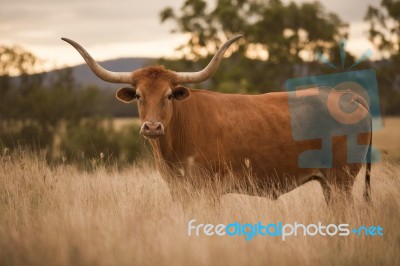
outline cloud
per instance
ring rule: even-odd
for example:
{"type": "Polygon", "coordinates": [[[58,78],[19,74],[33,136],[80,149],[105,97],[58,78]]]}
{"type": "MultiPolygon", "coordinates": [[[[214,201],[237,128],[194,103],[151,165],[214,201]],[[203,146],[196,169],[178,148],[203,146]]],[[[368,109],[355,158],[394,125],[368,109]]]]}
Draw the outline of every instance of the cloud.
{"type": "MultiPolygon", "coordinates": [[[[159,13],[162,9],[168,6],[179,8],[185,0],[159,0],[155,1],[127,0],[110,1],[106,0],[17,0],[2,0],[0,12],[0,43],[15,43],[35,52],[42,58],[53,60],[55,55],[67,62],[76,62],[70,59],[71,55],[67,52],[59,52],[66,49],[65,43],[61,42],[60,37],[68,37],[79,42],[89,50],[99,51],[101,58],[110,58],[124,53],[129,46],[135,47],[141,54],[159,56],[161,51],[170,54],[177,45],[177,40],[182,40],[186,38],[170,34],[172,24],[160,24],[159,13]],[[169,45],[175,45],[175,47],[165,47],[169,45]],[[112,49],[121,49],[116,51],[112,49]]],[[[352,24],[362,23],[363,17],[369,4],[379,5],[380,0],[321,0],[322,4],[330,11],[338,14],[343,20],[352,24]]],[[[359,38],[364,38],[367,44],[367,35],[360,34],[356,29],[352,31],[358,39],[358,43],[363,41],[359,38]]],[[[207,0],[210,6],[214,5],[215,0],[207,0]]],[[[306,2],[299,0],[294,0],[298,2],[306,2]]]]}
{"type": "Polygon", "coordinates": [[[3,0],[0,12],[0,24],[6,26],[0,27],[0,36],[9,40],[14,40],[22,43],[41,44],[45,43],[54,44],[59,41],[59,37],[66,35],[75,37],[85,41],[89,45],[100,43],[109,43],[117,41],[126,42],[146,41],[158,39],[166,38],[169,33],[169,28],[160,24],[158,16],[159,11],[166,6],[173,4],[174,2],[179,6],[180,1],[176,0],[172,1],[129,1],[125,0],[112,2],[104,0],[77,1],[41,0],[25,1],[3,0]],[[28,32],[33,32],[36,34],[28,34],[28,32]]]}
{"type": "MultiPolygon", "coordinates": [[[[369,5],[379,6],[381,1],[382,0],[319,0],[320,3],[325,7],[326,11],[332,12],[338,14],[341,19],[348,23],[360,22],[364,20],[363,19],[369,5]]],[[[312,2],[314,1],[294,0],[282,0],[287,3],[293,1],[297,3],[312,2]]]]}

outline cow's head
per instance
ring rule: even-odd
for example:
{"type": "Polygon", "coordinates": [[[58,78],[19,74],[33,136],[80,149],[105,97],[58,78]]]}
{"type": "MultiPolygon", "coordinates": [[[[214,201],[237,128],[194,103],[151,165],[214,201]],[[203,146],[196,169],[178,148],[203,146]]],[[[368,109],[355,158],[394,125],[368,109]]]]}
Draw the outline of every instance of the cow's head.
{"type": "Polygon", "coordinates": [[[159,66],[149,67],[136,71],[132,74],[134,82],[133,87],[123,87],[118,90],[116,94],[117,99],[123,102],[128,103],[136,101],[138,108],[139,114],[142,124],[140,133],[146,137],[151,138],[155,138],[164,135],[165,130],[169,124],[173,114],[173,101],[182,101],[186,99],[190,96],[190,90],[180,85],[176,82],[177,78],[176,74],[159,66]]]}
{"type": "Polygon", "coordinates": [[[181,84],[202,82],[208,79],[216,70],[227,48],[236,40],[243,37],[239,35],[234,37],[229,40],[220,48],[207,66],[202,70],[198,72],[176,72],[167,70],[160,66],[147,67],[129,72],[112,72],[105,69],[99,65],[81,45],[69,39],[63,38],[61,39],[72,45],[82,56],[93,72],[101,79],[108,82],[129,84],[133,87],[122,87],[117,91],[116,96],[118,99],[125,103],[137,102],[140,117],[142,124],[140,133],[146,137],[152,138],[156,138],[165,134],[165,130],[168,126],[173,115],[173,101],[182,101],[186,99],[190,96],[190,90],[182,86],[181,84]]]}

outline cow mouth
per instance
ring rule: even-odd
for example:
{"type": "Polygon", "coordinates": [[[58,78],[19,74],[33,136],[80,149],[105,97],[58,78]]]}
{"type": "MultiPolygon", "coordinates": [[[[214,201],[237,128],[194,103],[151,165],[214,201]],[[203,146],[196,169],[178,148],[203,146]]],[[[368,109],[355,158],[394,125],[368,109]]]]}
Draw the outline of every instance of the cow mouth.
{"type": "Polygon", "coordinates": [[[153,134],[143,134],[144,137],[148,139],[156,139],[162,136],[164,136],[164,134],[155,133],[153,134]]]}

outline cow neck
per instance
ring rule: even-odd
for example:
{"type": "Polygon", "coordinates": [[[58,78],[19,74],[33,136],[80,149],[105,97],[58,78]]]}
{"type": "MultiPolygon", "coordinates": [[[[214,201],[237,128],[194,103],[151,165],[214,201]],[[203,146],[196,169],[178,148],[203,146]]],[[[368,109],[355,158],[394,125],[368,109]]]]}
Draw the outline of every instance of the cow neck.
{"type": "Polygon", "coordinates": [[[157,147],[157,152],[161,153],[161,156],[165,159],[178,159],[180,158],[175,158],[179,152],[185,147],[187,133],[187,129],[191,127],[190,126],[191,120],[187,118],[192,116],[189,114],[193,111],[189,107],[189,105],[185,102],[173,102],[173,114],[170,123],[165,131],[165,135],[159,138],[156,143],[157,147]]]}

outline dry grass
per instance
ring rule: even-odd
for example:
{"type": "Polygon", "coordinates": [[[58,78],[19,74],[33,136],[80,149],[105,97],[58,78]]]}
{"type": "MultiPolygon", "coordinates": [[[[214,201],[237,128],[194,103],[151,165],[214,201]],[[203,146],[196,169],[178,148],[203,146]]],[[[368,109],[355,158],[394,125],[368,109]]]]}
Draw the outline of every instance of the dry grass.
{"type": "Polygon", "coordinates": [[[68,165],[49,167],[42,158],[21,154],[0,157],[0,265],[225,265],[400,265],[400,232],[399,228],[400,208],[400,167],[387,164],[374,166],[372,178],[373,206],[369,207],[361,200],[364,188],[363,173],[359,175],[353,191],[355,202],[353,207],[340,204],[334,208],[327,208],[318,183],[311,182],[274,201],[262,198],[239,195],[225,195],[218,206],[211,203],[204,195],[192,200],[185,212],[178,203],[172,202],[166,185],[158,173],[144,163],[136,165],[122,171],[100,168],[90,173],[83,173],[68,165]],[[195,218],[198,223],[262,222],[307,223],[348,223],[352,226],[368,225],[381,225],[384,229],[384,237],[358,237],[351,235],[347,237],[292,237],[283,242],[280,238],[257,236],[249,242],[242,237],[194,237],[187,236],[187,222],[195,218]]]}
{"type": "Polygon", "coordinates": [[[400,117],[387,117],[383,119],[383,125],[382,129],[373,132],[373,146],[382,150],[383,155],[387,154],[387,158],[392,161],[400,162],[400,117]]]}

